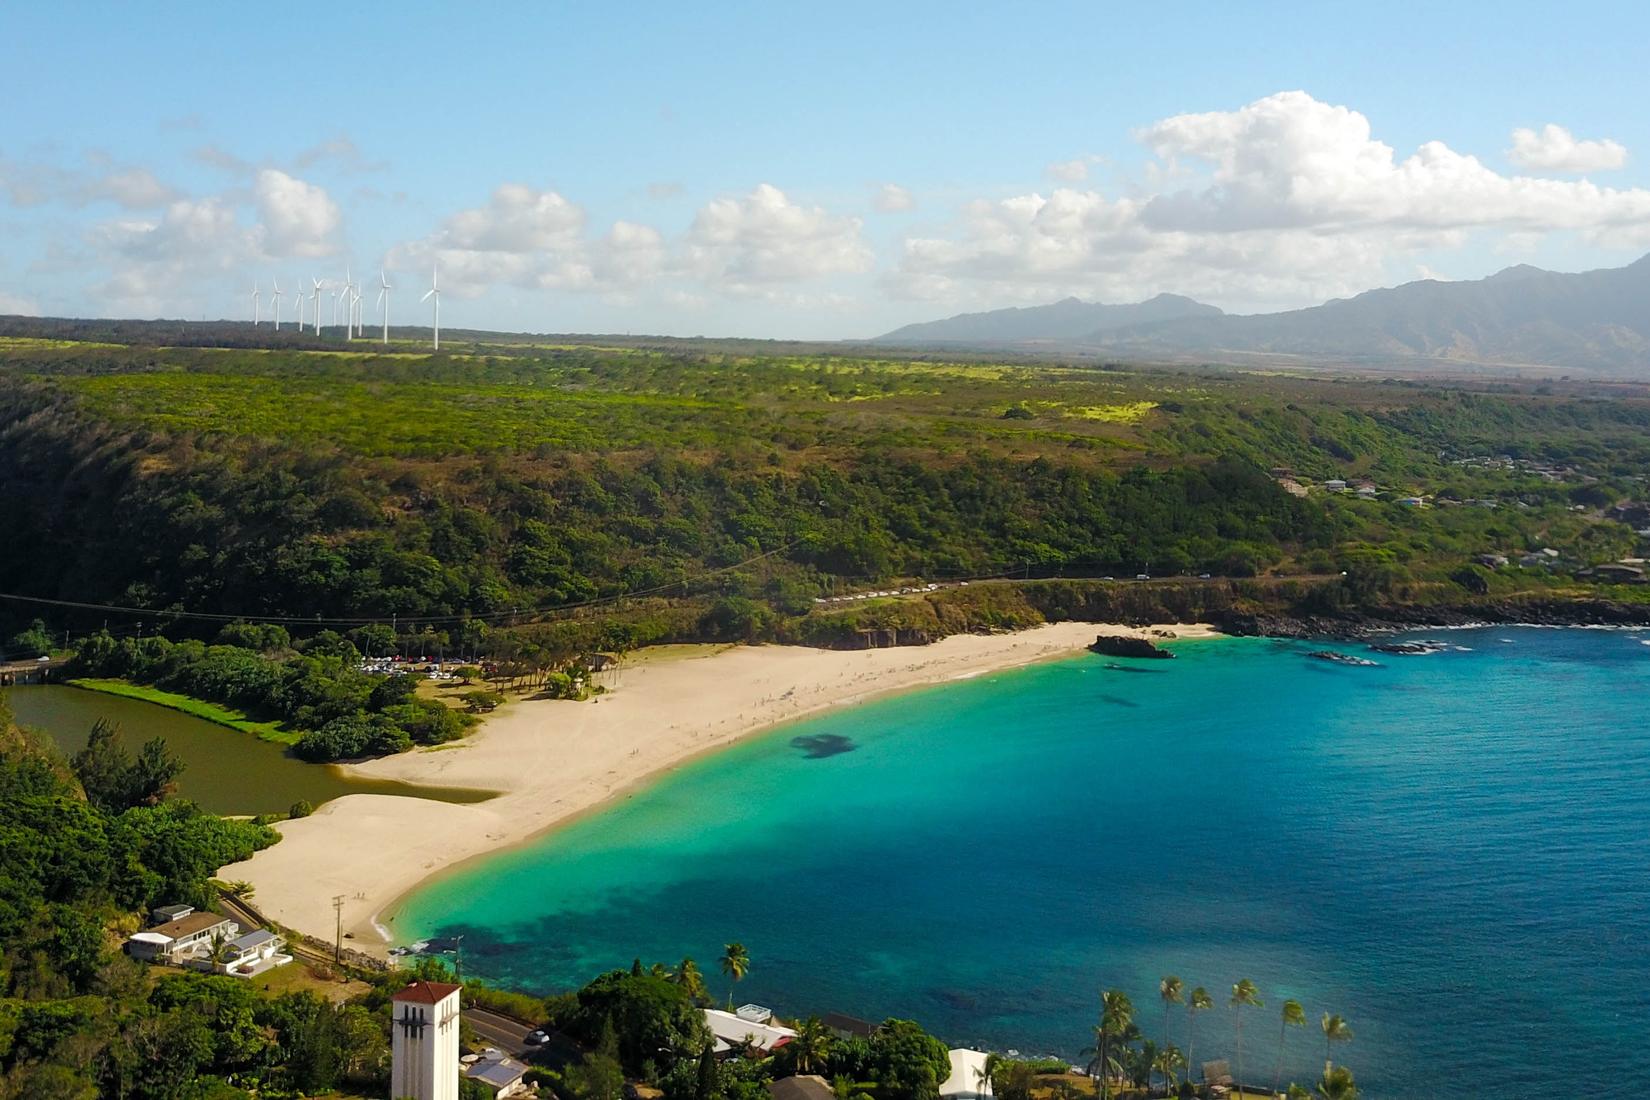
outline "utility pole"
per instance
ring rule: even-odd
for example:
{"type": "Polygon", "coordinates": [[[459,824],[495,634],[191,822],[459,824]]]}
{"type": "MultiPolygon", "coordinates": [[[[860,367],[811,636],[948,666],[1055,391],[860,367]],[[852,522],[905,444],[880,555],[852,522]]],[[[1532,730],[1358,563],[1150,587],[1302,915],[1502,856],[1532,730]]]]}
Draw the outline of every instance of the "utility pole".
{"type": "Polygon", "coordinates": [[[344,901],[344,894],[339,894],[332,897],[332,905],[335,911],[335,952],[334,959],[336,967],[341,961],[341,912],[344,901]]]}

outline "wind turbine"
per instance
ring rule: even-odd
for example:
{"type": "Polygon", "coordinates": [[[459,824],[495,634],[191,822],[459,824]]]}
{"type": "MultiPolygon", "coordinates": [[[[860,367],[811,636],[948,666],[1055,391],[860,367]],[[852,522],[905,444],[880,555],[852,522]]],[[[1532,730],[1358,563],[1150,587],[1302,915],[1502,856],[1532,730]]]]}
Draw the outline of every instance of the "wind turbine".
{"type": "Polygon", "coordinates": [[[321,327],[321,317],[319,299],[322,284],[319,279],[312,277],[313,290],[312,297],[314,333],[319,336],[321,327]]]}
{"type": "Polygon", "coordinates": [[[279,323],[280,301],[283,292],[279,289],[278,281],[272,278],[272,318],[274,325],[274,331],[279,332],[279,323]]]}
{"type": "Polygon", "coordinates": [[[352,300],[354,308],[354,316],[355,334],[358,339],[363,335],[364,310],[362,306],[363,296],[360,284],[356,284],[352,292],[352,300]]]}
{"type": "Polygon", "coordinates": [[[299,288],[298,292],[294,295],[295,301],[295,316],[299,333],[302,334],[304,323],[304,295],[302,291],[302,282],[300,279],[298,283],[299,288]]]}
{"type": "Polygon", "coordinates": [[[438,277],[438,266],[432,264],[432,288],[422,297],[420,302],[433,299],[433,350],[439,350],[439,300],[438,277]]]}
{"type": "Polygon", "coordinates": [[[345,315],[346,341],[353,339],[354,332],[353,283],[350,266],[346,263],[346,275],[341,294],[345,315]]]}
{"type": "Polygon", "coordinates": [[[254,309],[254,327],[258,326],[260,319],[260,292],[256,280],[254,286],[251,292],[251,296],[254,309]]]}
{"type": "Polygon", "coordinates": [[[388,339],[389,292],[393,288],[388,283],[382,266],[380,276],[381,287],[378,302],[382,312],[383,332],[383,342],[387,347],[388,339]]]}

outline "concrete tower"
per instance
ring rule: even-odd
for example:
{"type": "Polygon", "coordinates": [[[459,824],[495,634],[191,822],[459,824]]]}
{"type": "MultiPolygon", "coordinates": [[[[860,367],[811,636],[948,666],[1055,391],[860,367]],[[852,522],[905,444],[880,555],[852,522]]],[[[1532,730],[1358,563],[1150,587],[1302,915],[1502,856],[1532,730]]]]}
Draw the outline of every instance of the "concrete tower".
{"type": "Polygon", "coordinates": [[[460,985],[415,981],[392,997],[392,1067],[390,1100],[458,1100],[460,1071],[459,1050],[460,985]]]}

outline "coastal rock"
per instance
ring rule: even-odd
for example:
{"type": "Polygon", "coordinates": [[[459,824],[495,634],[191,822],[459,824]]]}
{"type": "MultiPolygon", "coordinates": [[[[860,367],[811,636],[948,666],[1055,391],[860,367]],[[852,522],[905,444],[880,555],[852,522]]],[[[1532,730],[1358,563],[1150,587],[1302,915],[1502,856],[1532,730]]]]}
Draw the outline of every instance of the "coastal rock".
{"type": "Polygon", "coordinates": [[[1106,656],[1119,657],[1164,659],[1175,657],[1174,653],[1159,648],[1151,641],[1143,637],[1131,636],[1100,635],[1089,648],[1093,652],[1106,656]]]}

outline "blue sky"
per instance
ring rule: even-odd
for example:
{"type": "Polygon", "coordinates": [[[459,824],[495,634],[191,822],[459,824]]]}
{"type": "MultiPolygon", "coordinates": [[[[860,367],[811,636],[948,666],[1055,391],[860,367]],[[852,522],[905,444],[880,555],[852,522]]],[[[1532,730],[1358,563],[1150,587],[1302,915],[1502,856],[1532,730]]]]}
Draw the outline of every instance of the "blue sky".
{"type": "Polygon", "coordinates": [[[1567,269],[1620,265],[1650,249],[1645,9],[1635,5],[1436,4],[884,5],[364,5],[59,5],[8,6],[0,26],[0,308],[50,314],[215,317],[247,314],[250,288],[388,266],[398,289],[392,319],[411,321],[431,265],[441,264],[446,325],[553,331],[621,331],[825,338],[862,336],[961,310],[1079,297],[1122,302],[1174,290],[1241,311],[1287,308],[1417,277],[1474,278],[1520,261],[1567,269]]]}

